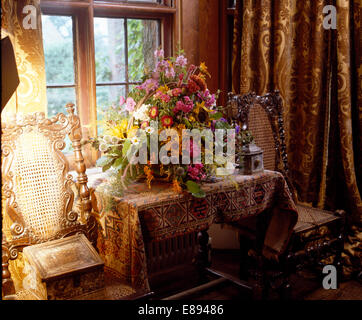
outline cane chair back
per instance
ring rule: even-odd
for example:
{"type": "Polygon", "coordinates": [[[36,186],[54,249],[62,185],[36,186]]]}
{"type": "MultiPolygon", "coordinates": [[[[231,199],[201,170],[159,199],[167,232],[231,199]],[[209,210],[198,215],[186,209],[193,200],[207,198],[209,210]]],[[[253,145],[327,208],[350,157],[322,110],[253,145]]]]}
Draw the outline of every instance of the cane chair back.
{"type": "Polygon", "coordinates": [[[74,104],[67,104],[68,115],[60,114],[49,119],[45,118],[44,113],[36,113],[14,118],[2,124],[2,186],[3,202],[5,202],[5,212],[11,220],[10,232],[6,229],[6,245],[9,250],[11,259],[16,259],[18,252],[26,246],[61,238],[81,232],[85,234],[91,242],[95,243],[96,232],[96,222],[91,213],[91,205],[83,156],[81,150],[81,133],[79,117],[74,114],[74,104]],[[68,134],[75,153],[76,170],[78,174],[76,186],[74,185],[73,178],[68,172],[69,166],[68,162],[62,151],[65,147],[65,139],[68,134]],[[74,191],[74,186],[78,193],[80,210],[76,210],[74,191]]]}
{"type": "MultiPolygon", "coordinates": [[[[250,93],[245,95],[236,95],[229,92],[228,99],[228,103],[227,108],[229,117],[243,126],[250,130],[256,144],[263,150],[264,168],[270,170],[280,171],[284,176],[288,176],[288,168],[284,129],[283,120],[281,99],[278,91],[267,94],[263,96],[259,96],[254,93],[250,93]]],[[[291,185],[292,191],[294,188],[291,185]]]]}

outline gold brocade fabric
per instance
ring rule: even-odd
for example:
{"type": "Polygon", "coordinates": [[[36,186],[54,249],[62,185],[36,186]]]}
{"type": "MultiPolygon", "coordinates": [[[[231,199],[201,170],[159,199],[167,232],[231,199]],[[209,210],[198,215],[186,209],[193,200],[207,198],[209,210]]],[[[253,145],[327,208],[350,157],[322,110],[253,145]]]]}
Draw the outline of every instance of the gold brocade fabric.
{"type": "Polygon", "coordinates": [[[14,48],[17,67],[19,75],[20,83],[16,91],[5,107],[2,116],[7,112],[20,112],[27,113],[41,111],[46,112],[47,101],[46,94],[46,89],[45,66],[42,37],[41,20],[41,16],[39,0],[1,0],[1,21],[1,38],[9,36],[14,48]],[[36,29],[25,29],[23,24],[27,25],[30,21],[26,19],[30,11],[22,10],[29,4],[35,8],[36,18],[36,29]]]}
{"type": "Polygon", "coordinates": [[[346,243],[345,255],[353,256],[354,265],[351,269],[361,270],[362,252],[361,234],[362,230],[362,204],[360,192],[362,180],[362,74],[361,33],[360,29],[362,0],[340,0],[334,1],[337,11],[337,30],[323,28],[323,20],[327,15],[322,13],[324,7],[332,2],[327,0],[280,0],[276,1],[268,0],[237,0],[234,27],[233,62],[233,92],[242,94],[253,91],[260,95],[278,88],[284,101],[284,115],[289,168],[300,201],[327,210],[346,209],[350,223],[353,227],[348,230],[349,240],[354,241],[351,245],[346,243]]]}
{"type": "Polygon", "coordinates": [[[112,210],[108,204],[108,197],[106,191],[107,181],[100,185],[96,190],[93,205],[95,211],[99,212],[99,220],[103,231],[99,234],[98,249],[106,267],[111,269],[122,279],[134,288],[149,290],[147,271],[147,265],[144,241],[157,241],[202,230],[209,227],[213,223],[224,223],[235,224],[244,218],[257,215],[267,209],[272,208],[271,220],[266,234],[263,253],[266,257],[275,259],[285,250],[298,218],[297,212],[285,179],[280,173],[272,171],[266,171],[250,176],[235,175],[219,182],[203,184],[203,188],[206,193],[206,197],[200,199],[192,197],[189,193],[179,194],[174,193],[168,184],[154,184],[150,190],[145,183],[135,183],[130,186],[123,198],[114,198],[115,203],[112,210]]]}

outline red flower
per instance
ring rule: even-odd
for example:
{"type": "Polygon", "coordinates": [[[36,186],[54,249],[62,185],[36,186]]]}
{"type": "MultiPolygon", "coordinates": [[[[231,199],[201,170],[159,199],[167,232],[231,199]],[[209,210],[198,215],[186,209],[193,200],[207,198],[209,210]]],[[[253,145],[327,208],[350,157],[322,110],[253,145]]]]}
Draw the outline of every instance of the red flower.
{"type": "Polygon", "coordinates": [[[191,79],[188,82],[187,87],[190,92],[190,93],[194,93],[200,90],[200,88],[196,82],[191,79]]]}
{"type": "Polygon", "coordinates": [[[150,109],[149,114],[150,118],[154,119],[158,116],[159,112],[158,108],[156,107],[158,106],[154,106],[150,109]]]}
{"type": "Polygon", "coordinates": [[[171,116],[165,115],[161,118],[162,125],[165,127],[169,127],[172,126],[173,122],[173,118],[171,116]]]}

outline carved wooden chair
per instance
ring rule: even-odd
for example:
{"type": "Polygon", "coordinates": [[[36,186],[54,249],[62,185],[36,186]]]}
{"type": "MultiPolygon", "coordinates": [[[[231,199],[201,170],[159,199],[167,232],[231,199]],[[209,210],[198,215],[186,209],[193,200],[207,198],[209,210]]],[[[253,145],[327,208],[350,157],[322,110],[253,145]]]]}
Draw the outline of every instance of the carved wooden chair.
{"type": "Polygon", "coordinates": [[[15,292],[14,282],[9,270],[9,262],[18,258],[25,247],[47,242],[77,234],[84,234],[95,248],[97,236],[97,222],[91,211],[90,194],[87,185],[86,169],[81,150],[81,131],[79,117],[74,114],[74,105],[69,103],[66,107],[68,115],[60,114],[49,119],[45,118],[44,113],[29,114],[23,117],[15,117],[6,123],[2,123],[2,200],[3,204],[2,267],[2,295],[4,299],[21,299],[30,292],[15,292]],[[64,140],[68,134],[74,150],[75,169],[78,175],[76,184],[68,173],[69,163],[62,152],[65,146],[64,140]],[[78,205],[75,205],[75,198],[73,190],[78,190],[78,205]]]}
{"type": "MultiPolygon", "coordinates": [[[[282,294],[290,295],[289,275],[296,270],[308,266],[314,267],[323,265],[322,260],[328,257],[334,256],[334,264],[341,275],[341,255],[344,244],[344,236],[345,212],[340,210],[332,212],[304,205],[299,202],[296,190],[289,175],[287,154],[285,140],[282,100],[278,91],[274,91],[263,96],[259,96],[254,93],[243,95],[228,94],[228,116],[241,125],[245,125],[251,132],[257,145],[264,150],[264,168],[268,170],[274,170],[282,173],[287,182],[298,211],[298,220],[287,251],[281,258],[277,268],[278,272],[274,272],[269,278],[267,285],[273,288],[277,287],[282,294]]],[[[263,234],[267,217],[260,216],[265,220],[249,221],[239,226],[241,236],[240,241],[242,252],[241,275],[245,274],[245,265],[242,264],[247,255],[248,246],[253,243],[256,247],[256,251],[260,250],[263,240],[263,234]]]]}

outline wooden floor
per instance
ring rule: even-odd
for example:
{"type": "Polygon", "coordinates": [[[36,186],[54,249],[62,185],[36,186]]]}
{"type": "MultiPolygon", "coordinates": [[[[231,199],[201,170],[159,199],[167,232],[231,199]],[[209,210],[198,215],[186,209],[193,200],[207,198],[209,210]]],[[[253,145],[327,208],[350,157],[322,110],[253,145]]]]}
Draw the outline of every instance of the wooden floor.
{"type": "MultiPolygon", "coordinates": [[[[324,290],[319,280],[317,281],[309,272],[305,272],[292,277],[291,282],[293,288],[292,295],[292,300],[362,300],[362,284],[357,281],[352,281],[342,282],[338,290],[324,290]]],[[[181,291],[189,289],[199,284],[197,274],[192,264],[171,270],[168,274],[154,275],[150,280],[151,287],[156,293],[150,300],[159,300],[175,294],[181,291]]],[[[214,287],[198,293],[185,297],[185,299],[200,300],[242,300],[246,301],[252,299],[250,291],[241,288],[230,282],[224,282],[214,287]]],[[[237,277],[239,268],[239,257],[237,251],[213,251],[212,258],[213,263],[212,268],[228,273],[237,277]]],[[[280,299],[276,293],[271,292],[269,296],[268,300],[280,299]]],[[[218,277],[210,276],[209,280],[214,280],[218,277]]]]}

